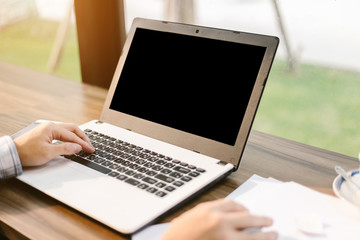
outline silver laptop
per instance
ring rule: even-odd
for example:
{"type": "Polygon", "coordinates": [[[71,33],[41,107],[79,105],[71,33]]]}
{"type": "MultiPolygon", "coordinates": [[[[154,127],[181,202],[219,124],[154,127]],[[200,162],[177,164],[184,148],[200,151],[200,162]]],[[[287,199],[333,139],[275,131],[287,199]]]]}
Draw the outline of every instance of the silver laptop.
{"type": "Polygon", "coordinates": [[[112,81],[100,119],[91,121],[80,126],[86,132],[96,148],[96,152],[92,155],[84,152],[60,160],[56,159],[41,167],[26,169],[19,179],[67,205],[124,234],[131,234],[152,223],[189,198],[202,192],[238,168],[247,139],[274,57],[278,44],[278,38],[270,36],[143,19],[135,19],[131,27],[112,81]]]}

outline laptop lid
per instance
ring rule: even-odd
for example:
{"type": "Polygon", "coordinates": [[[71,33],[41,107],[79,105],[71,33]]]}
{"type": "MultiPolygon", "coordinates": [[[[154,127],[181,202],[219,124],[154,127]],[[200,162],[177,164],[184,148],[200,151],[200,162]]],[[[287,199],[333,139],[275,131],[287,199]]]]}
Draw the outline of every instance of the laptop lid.
{"type": "Polygon", "coordinates": [[[111,84],[103,109],[100,120],[141,134],[233,164],[237,170],[263,90],[272,64],[279,41],[277,37],[218,29],[175,23],[138,18],[134,20],[126,41],[111,84]]]}

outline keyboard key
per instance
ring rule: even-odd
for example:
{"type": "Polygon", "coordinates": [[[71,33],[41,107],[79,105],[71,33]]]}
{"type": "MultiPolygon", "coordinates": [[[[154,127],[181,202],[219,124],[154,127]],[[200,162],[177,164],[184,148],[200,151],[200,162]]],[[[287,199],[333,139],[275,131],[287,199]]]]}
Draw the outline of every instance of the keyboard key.
{"type": "Polygon", "coordinates": [[[134,148],[138,151],[140,151],[144,148],[137,146],[134,148]]]}
{"type": "Polygon", "coordinates": [[[180,165],[184,167],[188,166],[188,164],[184,162],[180,162],[180,165]]]}
{"type": "Polygon", "coordinates": [[[156,187],[161,188],[162,188],[166,186],[167,185],[161,182],[159,182],[155,184],[156,187]]]}
{"type": "Polygon", "coordinates": [[[196,172],[191,172],[190,171],[189,176],[194,177],[196,177],[200,175],[200,173],[196,172]]]}
{"type": "Polygon", "coordinates": [[[131,170],[129,170],[125,172],[126,175],[131,176],[135,174],[135,171],[131,170]]]}
{"type": "Polygon", "coordinates": [[[121,167],[117,169],[117,171],[123,173],[129,170],[130,169],[128,169],[124,167],[121,167]]]}
{"type": "Polygon", "coordinates": [[[157,171],[161,171],[159,170],[163,169],[163,167],[159,165],[156,165],[152,167],[152,170],[157,171]]]}
{"type": "Polygon", "coordinates": [[[124,160],[120,158],[116,158],[118,159],[114,160],[114,163],[121,164],[125,161],[124,160]]]}
{"type": "Polygon", "coordinates": [[[137,179],[141,179],[145,176],[142,174],[138,173],[132,176],[137,179]]]}
{"type": "Polygon", "coordinates": [[[106,161],[100,164],[104,166],[106,167],[110,166],[112,163],[110,161],[106,161]]]}
{"type": "Polygon", "coordinates": [[[163,197],[167,195],[167,193],[160,191],[159,191],[155,193],[156,196],[163,197]]]}
{"type": "Polygon", "coordinates": [[[158,160],[156,163],[159,165],[163,165],[167,162],[166,161],[162,160],[158,160]]]}
{"type": "Polygon", "coordinates": [[[150,162],[147,162],[147,163],[143,165],[143,166],[147,168],[151,168],[151,167],[155,166],[155,164],[150,162]]]}
{"type": "Polygon", "coordinates": [[[188,182],[192,180],[192,178],[188,176],[184,176],[180,179],[183,181],[188,182]]]}
{"type": "Polygon", "coordinates": [[[142,154],[138,156],[143,159],[148,159],[150,156],[147,154],[142,154]]]}
{"type": "Polygon", "coordinates": [[[136,164],[132,164],[128,166],[130,167],[128,168],[134,169],[132,170],[136,170],[140,168],[140,166],[136,164]]]}
{"type": "Polygon", "coordinates": [[[143,183],[142,183],[137,186],[137,187],[141,189],[145,189],[149,186],[143,183]]]}
{"type": "Polygon", "coordinates": [[[163,175],[164,174],[159,174],[154,177],[165,182],[170,183],[174,181],[176,179],[163,175]]]}
{"type": "Polygon", "coordinates": [[[171,161],[175,164],[179,164],[181,162],[179,160],[175,160],[175,159],[171,161]]]}
{"type": "Polygon", "coordinates": [[[71,159],[74,161],[81,164],[91,168],[97,171],[101,172],[105,174],[107,174],[111,172],[111,170],[106,168],[102,166],[89,161],[80,157],[76,156],[75,156],[71,159]]]}
{"type": "Polygon", "coordinates": [[[186,174],[190,172],[190,170],[186,168],[178,166],[177,166],[172,169],[181,173],[186,174]]]}
{"type": "Polygon", "coordinates": [[[151,157],[147,159],[148,161],[155,162],[159,159],[155,157],[151,157]]]}
{"type": "Polygon", "coordinates": [[[105,161],[105,159],[98,157],[96,157],[96,160],[95,158],[93,162],[97,163],[101,163],[105,161]]]}
{"type": "Polygon", "coordinates": [[[109,155],[106,159],[110,161],[113,161],[117,159],[114,155],[109,155]]]}
{"type": "Polygon", "coordinates": [[[177,172],[173,172],[169,174],[171,177],[178,178],[182,177],[183,175],[177,172]]]}
{"type": "Polygon", "coordinates": [[[120,167],[119,166],[118,164],[112,164],[108,166],[110,167],[109,168],[114,170],[120,167]]]}
{"type": "Polygon", "coordinates": [[[153,171],[149,171],[145,173],[145,174],[149,176],[153,176],[157,175],[157,172],[153,171]]]}
{"type": "Polygon", "coordinates": [[[166,191],[171,192],[175,190],[176,188],[172,186],[168,186],[164,188],[166,191]]]}
{"type": "Polygon", "coordinates": [[[173,182],[173,186],[174,185],[178,187],[182,186],[184,183],[180,181],[177,181],[173,182]]]}
{"type": "Polygon", "coordinates": [[[97,155],[104,158],[106,158],[111,154],[105,153],[107,152],[103,152],[97,155]]]}
{"type": "Polygon", "coordinates": [[[120,175],[119,174],[118,172],[114,172],[114,171],[108,174],[108,175],[112,177],[116,177],[120,175]]]}
{"type": "Polygon", "coordinates": [[[152,187],[148,188],[147,187],[146,191],[152,193],[154,193],[158,190],[156,188],[152,187]]]}
{"type": "Polygon", "coordinates": [[[166,163],[164,166],[168,168],[171,168],[175,166],[175,164],[171,163],[166,163]]]}
{"type": "Polygon", "coordinates": [[[147,177],[146,177],[141,180],[147,183],[152,184],[153,184],[157,182],[157,180],[147,177]]]}
{"type": "Polygon", "coordinates": [[[158,156],[158,153],[152,151],[151,153],[150,151],[150,155],[154,156],[158,156]]]}
{"type": "Polygon", "coordinates": [[[129,161],[125,161],[121,163],[121,165],[126,166],[130,166],[132,163],[129,161]]]}
{"type": "Polygon", "coordinates": [[[123,175],[119,175],[117,178],[117,179],[122,180],[128,179],[127,178],[127,176],[123,175]]]}
{"type": "Polygon", "coordinates": [[[141,173],[144,173],[148,171],[148,169],[144,167],[141,168],[137,170],[137,171],[141,173]]]}
{"type": "Polygon", "coordinates": [[[87,159],[92,161],[93,159],[94,161],[97,156],[94,154],[92,154],[88,156],[87,159]]]}
{"type": "Polygon", "coordinates": [[[162,172],[160,173],[169,174],[172,172],[172,171],[168,169],[164,169],[160,171],[162,172]]]}
{"type": "Polygon", "coordinates": [[[84,157],[86,157],[90,155],[90,153],[88,153],[82,150],[83,151],[81,151],[78,153],[77,154],[78,156],[86,158],[84,157]]]}
{"type": "Polygon", "coordinates": [[[146,161],[142,159],[138,159],[134,162],[137,164],[142,165],[145,163],[146,163],[146,161]]]}
{"type": "Polygon", "coordinates": [[[133,157],[129,157],[128,160],[132,162],[134,162],[138,159],[136,157],[132,156],[133,157]]]}
{"type": "Polygon", "coordinates": [[[135,186],[139,184],[141,182],[139,181],[131,178],[127,178],[129,179],[125,180],[125,182],[135,186]]]}

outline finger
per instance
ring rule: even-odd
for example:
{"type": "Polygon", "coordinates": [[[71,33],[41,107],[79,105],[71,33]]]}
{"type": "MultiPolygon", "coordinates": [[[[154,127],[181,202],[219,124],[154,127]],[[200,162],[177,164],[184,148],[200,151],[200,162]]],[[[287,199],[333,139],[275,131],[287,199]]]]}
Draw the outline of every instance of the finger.
{"type": "Polygon", "coordinates": [[[91,144],[81,138],[67,127],[70,127],[70,129],[74,129],[74,128],[70,126],[64,127],[58,125],[53,129],[53,133],[54,139],[56,139],[65,142],[70,142],[79,144],[82,148],[83,149],[88,152],[92,152],[95,150],[94,149],[91,144]]]}
{"type": "Polygon", "coordinates": [[[278,239],[278,233],[273,231],[269,232],[247,232],[239,231],[235,233],[234,239],[238,239],[257,240],[274,240],[278,239]]]}
{"type": "Polygon", "coordinates": [[[79,152],[82,150],[82,146],[76,143],[65,142],[65,143],[51,145],[51,152],[52,152],[54,156],[51,157],[55,157],[61,155],[71,155],[79,152]]]}
{"type": "Polygon", "coordinates": [[[61,126],[74,133],[79,137],[90,144],[91,146],[91,143],[89,139],[85,133],[77,126],[75,124],[67,123],[60,123],[59,126],[61,126]]]}
{"type": "Polygon", "coordinates": [[[247,211],[247,209],[242,205],[237,203],[232,200],[228,199],[219,199],[221,200],[216,200],[210,203],[213,203],[213,210],[216,210],[224,212],[239,211],[247,211]]]}
{"type": "Polygon", "coordinates": [[[251,215],[247,212],[233,212],[235,213],[230,213],[226,215],[227,220],[230,225],[234,228],[240,229],[253,228],[259,228],[271,226],[273,224],[273,220],[270,218],[262,216],[257,216],[251,215]]]}

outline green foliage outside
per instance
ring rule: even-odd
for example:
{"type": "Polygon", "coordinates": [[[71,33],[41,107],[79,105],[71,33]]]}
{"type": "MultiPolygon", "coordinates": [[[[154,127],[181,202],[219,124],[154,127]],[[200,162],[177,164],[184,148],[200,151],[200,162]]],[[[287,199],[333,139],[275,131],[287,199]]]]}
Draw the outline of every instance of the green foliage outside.
{"type": "MultiPolygon", "coordinates": [[[[360,100],[360,73],[351,72],[323,67],[303,64],[299,65],[295,73],[288,73],[285,62],[281,60],[276,60],[273,66],[254,124],[254,129],[307,144],[327,149],[355,157],[360,150],[357,139],[360,129],[358,122],[360,118],[359,104],[360,100]]],[[[0,60],[28,67],[39,71],[48,72],[47,65],[54,42],[59,23],[55,22],[34,18],[8,27],[0,31],[0,60]]],[[[81,82],[81,75],[75,25],[71,26],[66,39],[62,56],[54,74],[61,77],[81,82]]]]}
{"type": "MultiPolygon", "coordinates": [[[[8,62],[27,67],[36,70],[44,72],[49,72],[47,66],[54,43],[59,23],[57,22],[37,18],[33,18],[10,26],[0,30],[0,61],[8,62]]],[[[71,25],[67,34],[62,53],[59,63],[53,74],[57,75],[61,77],[77,81],[81,81],[81,74],[77,41],[76,29],[74,25],[71,25]]]]}
{"type": "Polygon", "coordinates": [[[289,73],[286,69],[286,63],[282,61],[275,61],[265,89],[254,125],[254,129],[315,146],[342,153],[350,156],[357,157],[360,147],[358,143],[358,138],[360,131],[359,123],[360,117],[359,105],[360,103],[360,73],[357,73],[306,64],[299,65],[295,73],[289,73]]]}

